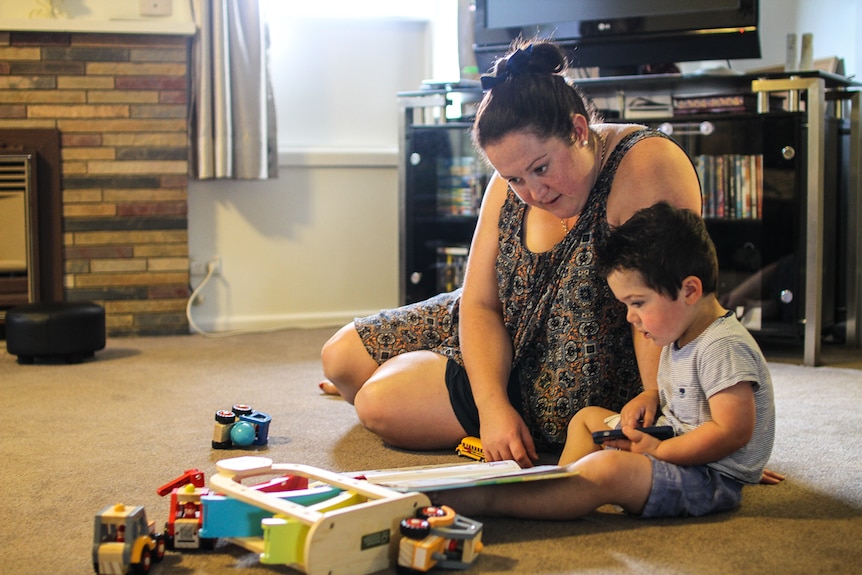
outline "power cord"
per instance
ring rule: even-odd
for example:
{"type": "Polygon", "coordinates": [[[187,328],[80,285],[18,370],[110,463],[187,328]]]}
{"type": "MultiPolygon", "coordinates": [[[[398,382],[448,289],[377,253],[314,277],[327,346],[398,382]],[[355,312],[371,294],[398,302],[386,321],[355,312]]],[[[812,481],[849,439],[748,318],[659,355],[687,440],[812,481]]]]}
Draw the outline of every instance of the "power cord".
{"type": "Polygon", "coordinates": [[[193,319],[191,310],[194,302],[206,285],[211,279],[216,272],[218,265],[215,261],[209,261],[206,266],[206,274],[199,284],[194,288],[188,299],[186,307],[186,313],[187,319],[192,330],[197,333],[206,337],[215,338],[231,337],[239,335],[243,335],[261,333],[271,333],[290,329],[290,326],[285,326],[263,329],[234,330],[219,332],[208,332],[201,328],[193,319]]]}

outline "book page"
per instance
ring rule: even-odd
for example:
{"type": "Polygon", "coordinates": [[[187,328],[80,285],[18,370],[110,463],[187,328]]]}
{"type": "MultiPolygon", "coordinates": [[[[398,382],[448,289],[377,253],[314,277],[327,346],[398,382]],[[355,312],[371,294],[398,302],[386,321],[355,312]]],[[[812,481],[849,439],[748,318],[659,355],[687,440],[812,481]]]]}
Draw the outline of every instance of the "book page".
{"type": "Polygon", "coordinates": [[[515,461],[504,461],[447,465],[436,465],[361,472],[355,475],[376,484],[399,491],[434,491],[506,483],[551,479],[571,476],[578,473],[562,466],[544,465],[521,469],[515,461]]]}

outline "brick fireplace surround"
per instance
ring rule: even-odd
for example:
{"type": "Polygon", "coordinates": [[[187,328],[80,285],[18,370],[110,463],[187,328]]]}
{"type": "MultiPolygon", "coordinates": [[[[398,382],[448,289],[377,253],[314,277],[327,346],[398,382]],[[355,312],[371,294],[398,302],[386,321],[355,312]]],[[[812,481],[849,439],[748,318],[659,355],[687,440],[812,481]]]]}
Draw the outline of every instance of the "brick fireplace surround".
{"type": "Polygon", "coordinates": [[[189,290],[187,212],[189,141],[188,132],[189,38],[177,35],[0,32],[0,129],[59,129],[61,138],[63,291],[66,301],[92,300],[105,306],[108,336],[189,334],[185,310],[189,290]]]}

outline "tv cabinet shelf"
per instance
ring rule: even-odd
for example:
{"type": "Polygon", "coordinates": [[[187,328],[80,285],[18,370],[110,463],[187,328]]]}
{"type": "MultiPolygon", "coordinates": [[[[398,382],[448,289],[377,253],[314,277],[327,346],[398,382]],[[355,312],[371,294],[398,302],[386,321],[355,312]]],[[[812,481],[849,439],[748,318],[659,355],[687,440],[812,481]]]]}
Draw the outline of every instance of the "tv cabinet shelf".
{"type": "Polygon", "coordinates": [[[745,74],[705,73],[683,74],[662,74],[631,76],[616,76],[578,79],[576,84],[591,94],[595,94],[620,91],[640,94],[659,93],[663,92],[679,94],[709,93],[738,93],[753,92],[752,82],[760,80],[785,80],[790,78],[822,80],[826,89],[851,89],[857,85],[843,76],[823,71],[801,71],[790,74],[779,73],[745,74]]]}
{"type": "MultiPolygon", "coordinates": [[[[788,74],[728,75],[663,75],[578,79],[578,85],[610,121],[637,122],[670,131],[696,162],[706,163],[733,154],[727,165],[752,179],[763,178],[761,191],[746,191],[737,211],[711,212],[705,204],[704,217],[718,250],[721,268],[719,294],[759,339],[789,339],[802,342],[804,364],[818,365],[823,334],[856,348],[860,342],[860,276],[862,265],[860,199],[862,195],[859,85],[835,74],[813,71],[788,74]],[[757,105],[747,111],[627,118],[626,101],[637,97],[668,102],[679,96],[705,96],[744,94],[757,105]],[[752,286],[761,290],[776,276],[783,282],[769,298],[733,301],[733,296],[752,286]],[[708,136],[702,133],[701,123],[708,123],[708,136]]],[[[458,285],[475,223],[480,195],[491,173],[471,148],[469,134],[475,103],[481,98],[481,90],[473,84],[453,85],[399,94],[400,122],[399,186],[401,203],[400,302],[412,303],[458,285]]]]}

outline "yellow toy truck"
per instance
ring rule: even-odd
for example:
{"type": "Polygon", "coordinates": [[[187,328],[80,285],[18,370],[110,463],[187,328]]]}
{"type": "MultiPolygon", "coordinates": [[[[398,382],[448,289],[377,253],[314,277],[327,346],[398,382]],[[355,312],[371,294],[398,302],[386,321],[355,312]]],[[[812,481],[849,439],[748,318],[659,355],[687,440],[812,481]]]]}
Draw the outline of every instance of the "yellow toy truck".
{"type": "Polygon", "coordinates": [[[480,438],[472,436],[468,436],[463,439],[456,448],[456,453],[461,456],[483,462],[485,461],[484,452],[480,438]]]}
{"type": "Polygon", "coordinates": [[[135,574],[148,574],[153,563],[161,561],[165,552],[165,541],[162,535],[156,533],[155,522],[148,522],[143,506],[127,506],[121,503],[103,508],[95,515],[95,527],[92,554],[94,569],[97,574],[124,575],[130,567],[135,574]]]}

